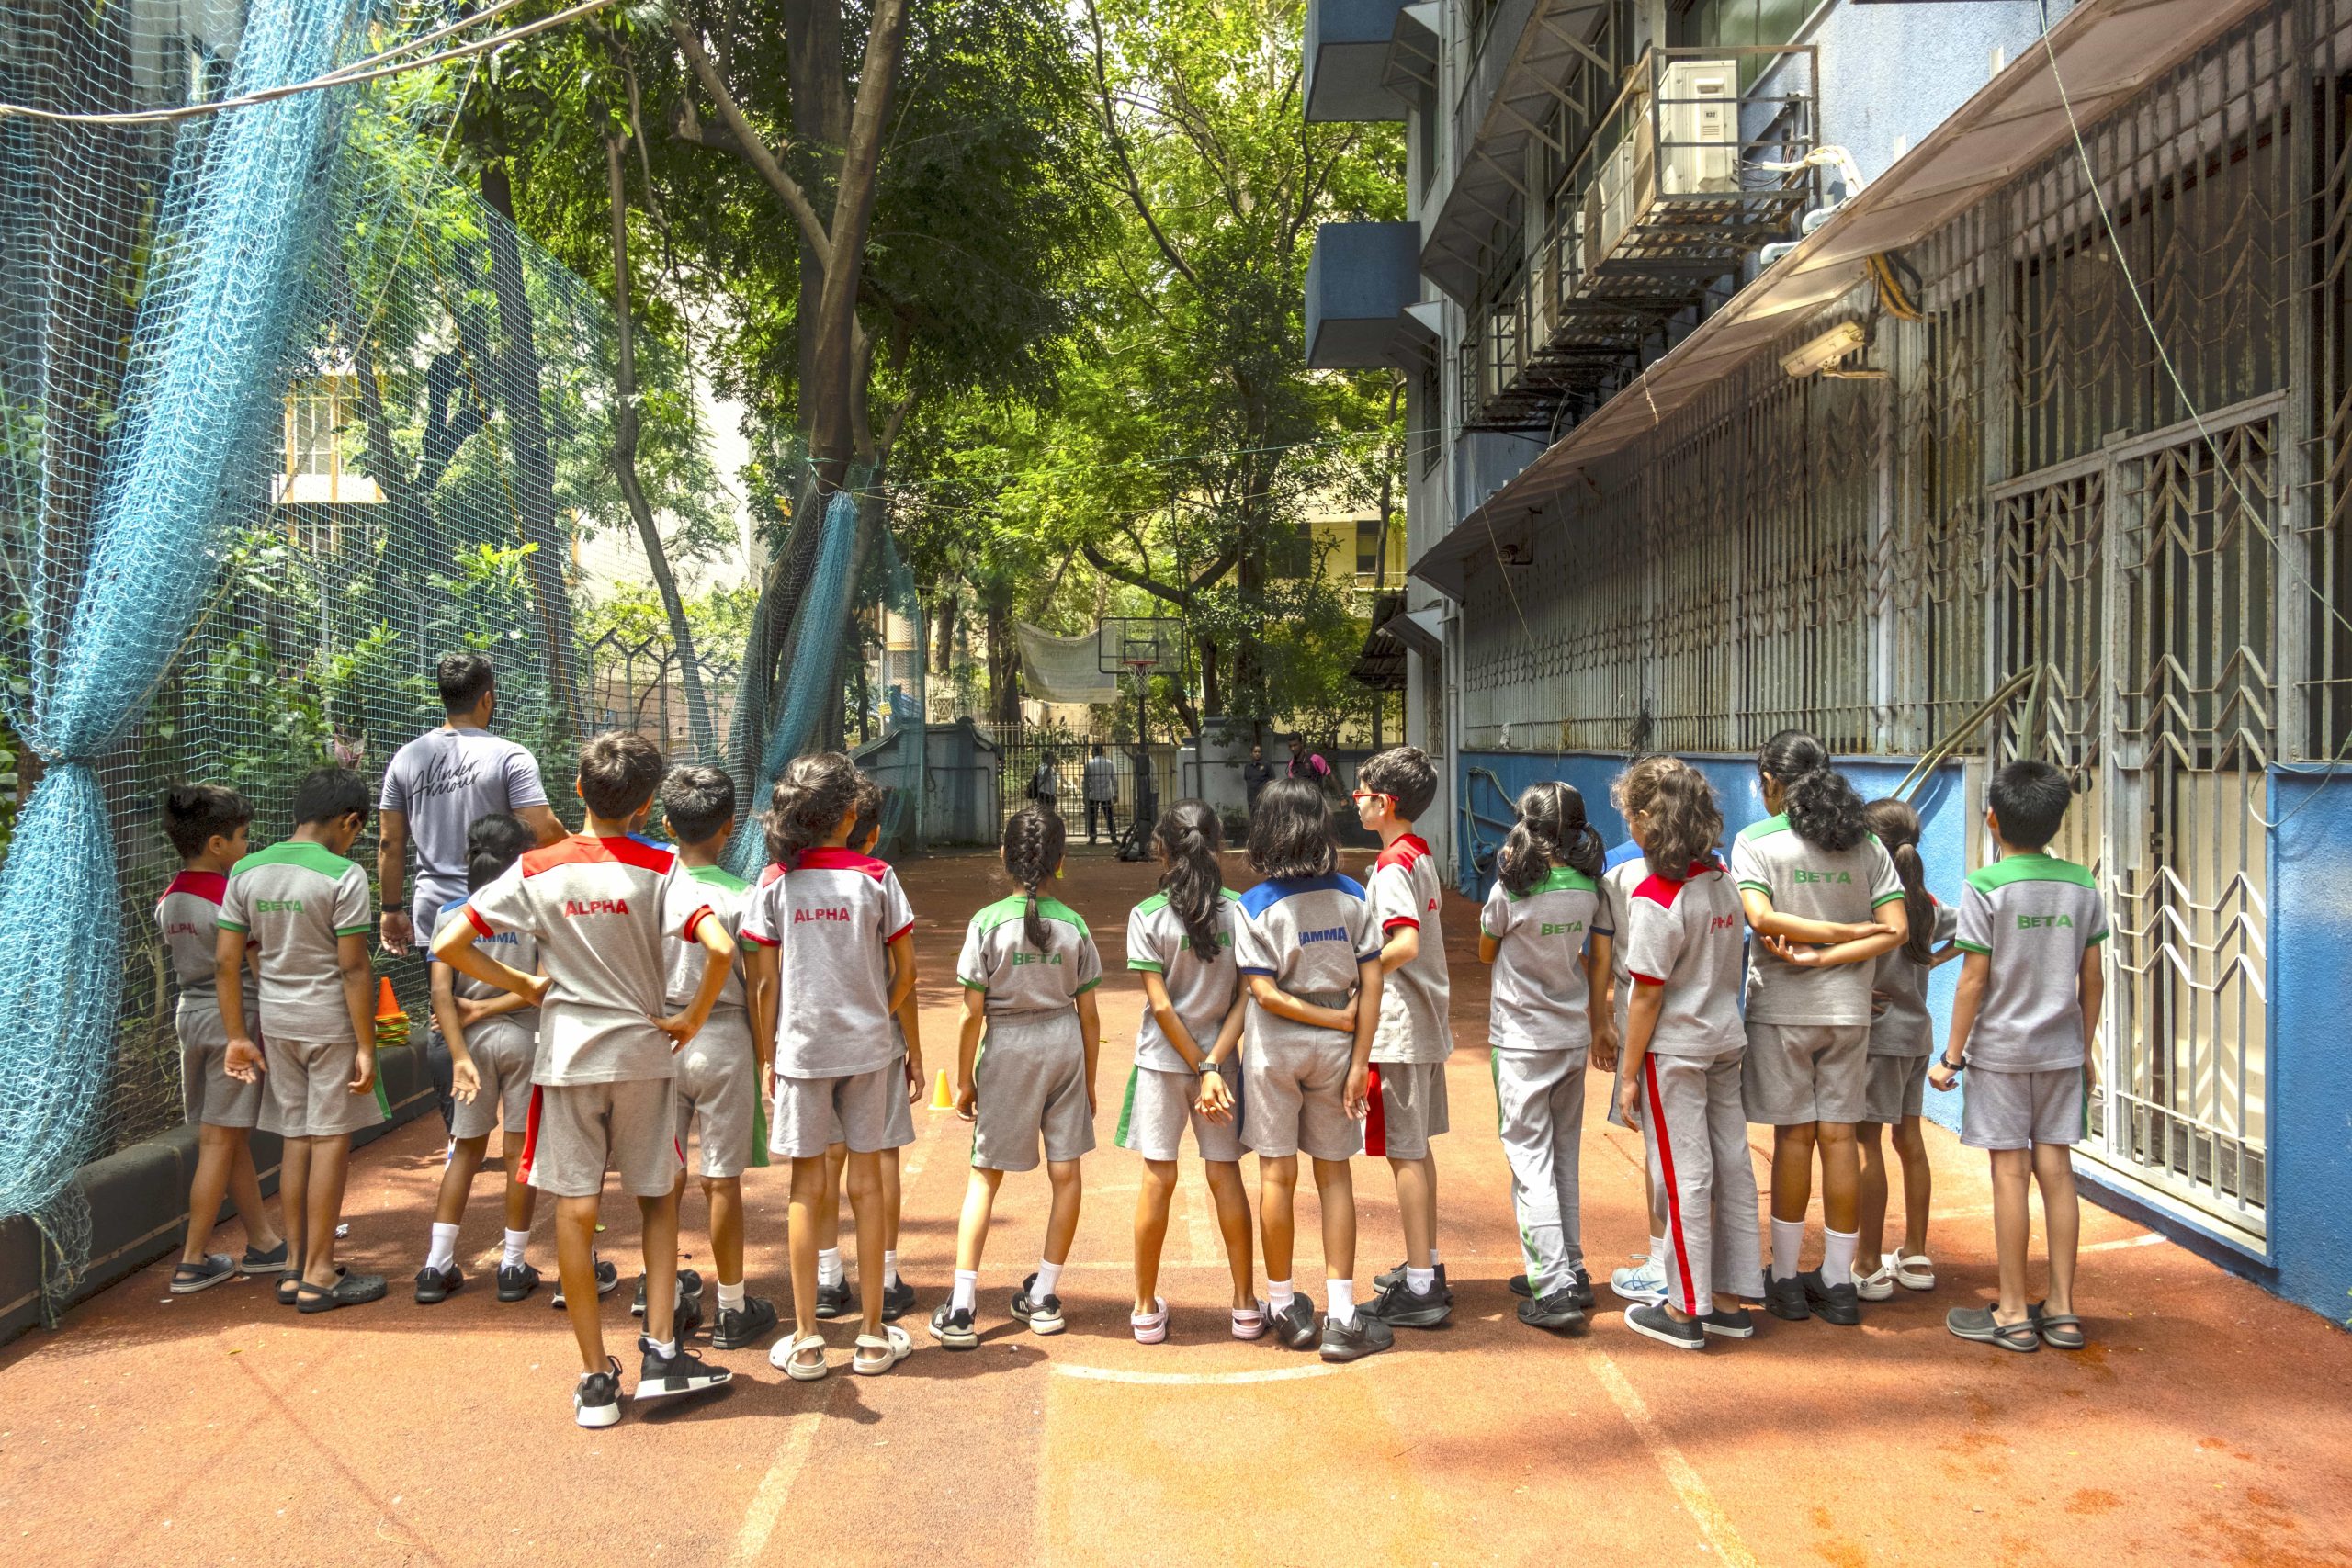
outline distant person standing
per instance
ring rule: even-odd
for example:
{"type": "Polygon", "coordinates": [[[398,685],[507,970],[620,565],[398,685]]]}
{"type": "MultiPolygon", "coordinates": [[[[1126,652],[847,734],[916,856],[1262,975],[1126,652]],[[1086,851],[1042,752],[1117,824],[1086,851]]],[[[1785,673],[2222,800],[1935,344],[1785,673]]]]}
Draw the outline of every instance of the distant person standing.
{"type": "Polygon", "coordinates": [[[1057,756],[1049,747],[1044,750],[1026,787],[1026,796],[1042,809],[1058,815],[1057,800],[1059,782],[1057,756]]]}
{"type": "Polygon", "coordinates": [[[1116,842],[1115,806],[1117,788],[1114,763],[1107,757],[1103,744],[1096,743],[1083,767],[1082,787],[1089,844],[1096,842],[1096,816],[1099,809],[1105,832],[1116,842]]]}
{"type": "Polygon", "coordinates": [[[1290,759],[1286,776],[1295,779],[1305,779],[1328,791],[1332,774],[1331,766],[1324,757],[1306,749],[1306,743],[1302,736],[1295,734],[1289,738],[1290,759]]]}
{"type": "Polygon", "coordinates": [[[1253,814],[1260,794],[1275,776],[1272,766],[1264,761],[1261,745],[1252,742],[1249,760],[1242,767],[1242,778],[1245,785],[1247,807],[1253,814]]]}

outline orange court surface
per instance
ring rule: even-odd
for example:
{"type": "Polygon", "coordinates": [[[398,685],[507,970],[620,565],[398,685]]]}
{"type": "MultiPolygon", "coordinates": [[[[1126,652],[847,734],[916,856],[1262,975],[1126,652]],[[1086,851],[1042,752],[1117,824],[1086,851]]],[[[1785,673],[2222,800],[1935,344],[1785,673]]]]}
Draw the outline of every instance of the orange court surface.
{"type": "MultiPolygon", "coordinates": [[[[412,1304],[443,1146],[431,1113],[355,1156],[345,1259],[393,1281],[388,1301],[304,1321],[250,1280],[173,1302],[164,1261],[0,1351],[0,1538],[16,1563],[1014,1563],[2048,1564],[2352,1564],[2352,1338],[2107,1211],[2086,1205],[2081,1302],[2091,1348],[2022,1357],[1950,1337],[1943,1312],[1992,1293],[1990,1202],[1983,1159],[1935,1128],[1937,1291],[1867,1305],[1860,1329],[1762,1320],[1756,1339],[1683,1355],[1634,1337],[1613,1313],[1606,1271],[1645,1246],[1638,1138],[1600,1122],[1606,1079],[1591,1084],[1583,1148],[1583,1235],[1603,1303],[1588,1336],[1566,1339],[1521,1325],[1504,1281],[1521,1268],[1486,1056],[1486,976],[1475,958],[1475,906],[1449,896],[1444,919],[1453,980],[1453,1134],[1439,1143],[1441,1245],[1458,1300],[1448,1327],[1396,1330],[1396,1350],[1346,1368],[1227,1335],[1226,1265],[1197,1166],[1188,1158],[1161,1278],[1175,1314],[1169,1343],[1138,1346],[1128,1330],[1137,1157],[1111,1145],[1142,994],[1124,968],[1125,912],[1153,887],[1153,872],[1080,847],[1056,892],[1088,919],[1107,962],[1096,1152],[1085,1161],[1086,1213],[1063,1284],[1069,1331],[1039,1339],[1008,1318],[1005,1303],[1037,1258],[1047,1188],[1042,1173],[1006,1179],[981,1280],[979,1350],[949,1354],[922,1327],[948,1284],[969,1132],[952,1113],[917,1110],[919,1142],[907,1152],[902,1271],[921,1292],[913,1356],[886,1378],[849,1376],[850,1323],[831,1325],[832,1376],[795,1385],[757,1349],[710,1355],[737,1372],[731,1388],[594,1433],[571,1422],[572,1343],[548,1292],[502,1306],[490,1287],[501,1233],[494,1163],[477,1184],[458,1255],[469,1286],[437,1308],[412,1304]]],[[[972,852],[910,862],[928,1064],[953,1066],[958,993],[951,972],[967,915],[1003,889],[993,856],[972,852]]],[[[750,1173],[751,1285],[786,1315],[786,1170],[750,1173]]],[[[1363,1230],[1358,1291],[1402,1255],[1387,1172],[1368,1158],[1355,1167],[1363,1230]]],[[[605,1311],[614,1348],[630,1344],[635,1206],[608,1195],[604,1248],[625,1276],[605,1311]]],[[[1302,1179],[1297,1286],[1321,1303],[1324,1289],[1311,1180],[1302,1179]]],[[[701,1196],[688,1185],[685,1261],[707,1268],[701,1196]]],[[[552,1277],[551,1205],[542,1205],[532,1257],[552,1277]]]]}

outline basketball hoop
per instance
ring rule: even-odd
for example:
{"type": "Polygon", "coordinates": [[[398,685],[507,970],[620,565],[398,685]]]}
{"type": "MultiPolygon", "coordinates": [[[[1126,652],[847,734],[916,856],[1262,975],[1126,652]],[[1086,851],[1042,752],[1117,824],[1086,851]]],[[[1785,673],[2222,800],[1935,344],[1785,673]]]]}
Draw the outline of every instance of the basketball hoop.
{"type": "Polygon", "coordinates": [[[1136,700],[1136,802],[1127,831],[1117,842],[1117,856],[1124,861],[1140,861],[1149,857],[1149,839],[1156,814],[1156,790],[1149,765],[1148,725],[1148,697],[1151,675],[1163,674],[1181,678],[1184,667],[1182,622],[1178,618],[1160,616],[1109,616],[1098,622],[1098,669],[1106,673],[1126,673],[1133,678],[1136,700]]]}

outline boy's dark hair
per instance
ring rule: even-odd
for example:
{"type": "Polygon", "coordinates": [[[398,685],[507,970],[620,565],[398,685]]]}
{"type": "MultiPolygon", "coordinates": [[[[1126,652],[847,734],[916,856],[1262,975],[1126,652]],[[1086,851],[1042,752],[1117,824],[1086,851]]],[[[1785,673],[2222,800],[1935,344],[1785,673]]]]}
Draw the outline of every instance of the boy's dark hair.
{"type": "Polygon", "coordinates": [[[1213,957],[1218,950],[1217,909],[1224,890],[1218,853],[1223,844],[1222,826],[1214,809],[1198,798],[1185,798],[1172,805],[1156,825],[1154,838],[1167,865],[1158,884],[1184,928],[1193,953],[1213,957]]]}
{"type": "Polygon", "coordinates": [[[736,795],[733,777],[723,769],[702,763],[683,763],[672,768],[660,784],[660,799],[669,832],[680,845],[700,844],[732,829],[736,814],[736,795]]]}
{"type": "Polygon", "coordinates": [[[1589,823],[1580,791],[1562,781],[1541,781],[1523,791],[1516,804],[1517,819],[1497,856],[1498,877],[1510,893],[1523,897],[1532,892],[1557,864],[1566,864],[1589,878],[1598,878],[1604,869],[1605,850],[1599,833],[1589,823]]]}
{"type": "Polygon", "coordinates": [[[2048,762],[2023,759],[2003,767],[1993,778],[1988,792],[1988,803],[1997,820],[2000,838],[2013,848],[2028,851],[2042,850],[2059,831],[2075,791],[2064,772],[2048,762]]]}
{"type": "Polygon", "coordinates": [[[884,791],[876,781],[861,772],[854,799],[856,813],[849,840],[851,847],[862,848],[869,835],[878,831],[884,803],[884,791]]]}
{"type": "Polygon", "coordinates": [[[854,809],[862,775],[850,757],[836,750],[802,756],[794,760],[775,784],[764,824],[767,854],[772,863],[790,869],[802,852],[831,835],[844,815],[854,809]]]}
{"type": "Polygon", "coordinates": [[[1934,901],[1924,884],[1924,867],[1917,847],[1923,827],[1914,808],[1900,799],[1890,797],[1871,801],[1865,807],[1865,818],[1871,832],[1888,852],[1903,888],[1909,931],[1902,951],[1916,964],[1926,965],[1933,959],[1933,921],[1934,901]]]}
{"type": "Polygon", "coordinates": [[[1406,744],[1379,752],[1363,763],[1357,771],[1357,787],[1391,796],[1397,816],[1408,822],[1416,821],[1428,811],[1436,795],[1437,778],[1433,765],[1422,749],[1406,744]]]}
{"type": "Polygon", "coordinates": [[[1002,840],[1002,860],[1008,873],[1025,893],[1023,935],[1031,946],[1041,952],[1051,952],[1052,932],[1041,916],[1037,889],[1040,883],[1056,873],[1063,860],[1066,829],[1059,815],[1032,806],[1016,811],[1005,825],[1002,840]]]}
{"type": "Polygon", "coordinates": [[[1780,786],[1790,828],[1805,842],[1829,852],[1841,852],[1860,844],[1867,835],[1861,799],[1849,782],[1831,766],[1826,748],[1809,733],[1792,729],[1776,733],[1758,753],[1758,772],[1780,786]]]}
{"type": "Polygon", "coordinates": [[[1261,794],[1250,818],[1248,849],[1250,864],[1263,878],[1285,880],[1324,876],[1336,871],[1338,852],[1324,793],[1317,784],[1306,778],[1282,778],[1270,783],[1261,794]]]}
{"type": "Polygon", "coordinates": [[[662,777],[663,762],[660,750],[649,739],[633,732],[610,732],[594,737],[582,747],[577,773],[581,796],[590,812],[608,821],[625,820],[648,805],[662,777]]]}
{"type": "Polygon", "coordinates": [[[445,713],[455,714],[469,711],[494,684],[494,669],[487,657],[478,652],[467,651],[444,655],[436,670],[436,682],[445,713]]]}
{"type": "Polygon", "coordinates": [[[237,828],[250,823],[254,814],[250,804],[235,789],[206,784],[177,784],[167,788],[163,802],[164,831],[177,852],[186,860],[201,854],[213,835],[232,836],[237,828]]]}
{"type": "Polygon", "coordinates": [[[297,786],[293,801],[293,813],[297,826],[331,822],[356,812],[364,824],[370,810],[370,797],[365,780],[350,770],[334,766],[322,766],[305,775],[297,786]]]}
{"type": "Polygon", "coordinates": [[[492,813],[475,819],[469,828],[467,845],[468,891],[477,891],[511,868],[523,854],[537,845],[536,832],[519,818],[508,813],[492,813]]]}
{"type": "Polygon", "coordinates": [[[1105,749],[1102,743],[1097,742],[1092,745],[1091,751],[1093,756],[1100,757],[1105,755],[1105,749]]]}

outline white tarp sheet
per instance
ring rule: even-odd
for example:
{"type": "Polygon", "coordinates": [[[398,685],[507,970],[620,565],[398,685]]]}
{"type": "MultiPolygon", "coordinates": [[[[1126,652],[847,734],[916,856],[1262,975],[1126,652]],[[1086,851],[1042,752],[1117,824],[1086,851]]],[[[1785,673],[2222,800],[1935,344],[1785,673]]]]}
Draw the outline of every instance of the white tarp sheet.
{"type": "Polygon", "coordinates": [[[1054,703],[1115,703],[1120,695],[1116,674],[1102,671],[1099,633],[1091,632],[1072,637],[1059,637],[1025,623],[1016,623],[1017,637],[1029,695],[1054,703]]]}

